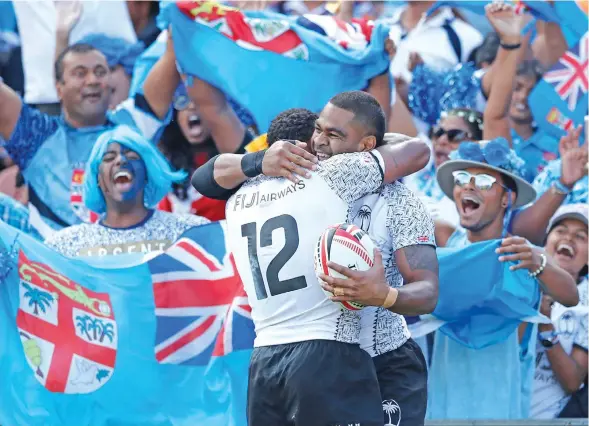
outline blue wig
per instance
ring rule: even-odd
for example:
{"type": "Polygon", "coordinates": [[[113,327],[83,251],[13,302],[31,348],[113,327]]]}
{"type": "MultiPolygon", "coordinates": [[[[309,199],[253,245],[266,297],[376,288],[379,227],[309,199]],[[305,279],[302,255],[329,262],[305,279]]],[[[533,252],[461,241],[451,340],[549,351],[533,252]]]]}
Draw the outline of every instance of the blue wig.
{"type": "Polygon", "coordinates": [[[179,182],[185,179],[187,175],[182,171],[174,171],[164,157],[152,143],[128,126],[118,126],[113,129],[102,134],[97,140],[91,152],[86,168],[83,189],[83,197],[86,207],[96,213],[101,214],[106,211],[106,203],[98,180],[100,164],[109,144],[115,142],[137,153],[145,163],[147,178],[147,183],[144,190],[144,205],[149,208],[154,208],[157,204],[169,191],[173,182],[179,182]]]}
{"type": "Polygon", "coordinates": [[[136,61],[139,56],[144,50],[144,46],[142,42],[135,43],[131,43],[123,39],[110,37],[100,33],[98,34],[90,34],[81,39],[78,43],[82,43],[91,45],[105,55],[110,69],[118,65],[122,66],[128,76],[133,75],[133,68],[136,61]]]}

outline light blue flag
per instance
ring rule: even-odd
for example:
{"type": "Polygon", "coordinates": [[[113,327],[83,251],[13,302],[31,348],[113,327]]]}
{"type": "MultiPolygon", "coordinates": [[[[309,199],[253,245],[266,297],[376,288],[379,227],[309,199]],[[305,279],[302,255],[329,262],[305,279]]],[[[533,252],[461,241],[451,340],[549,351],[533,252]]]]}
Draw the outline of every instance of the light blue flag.
{"type": "MultiPolygon", "coordinates": [[[[156,359],[158,333],[166,330],[166,320],[171,324],[170,309],[155,316],[153,281],[171,288],[184,283],[168,279],[175,270],[186,270],[186,265],[171,258],[182,246],[173,245],[166,253],[146,262],[124,257],[103,258],[93,262],[97,267],[79,260],[66,259],[28,236],[0,222],[0,373],[5,379],[0,382],[0,425],[151,425],[246,425],[245,410],[247,375],[250,354],[252,345],[253,328],[239,330],[242,338],[238,345],[226,327],[215,329],[214,349],[196,365],[156,359]]],[[[199,255],[212,259],[225,268],[224,228],[221,223],[190,229],[177,244],[202,248],[199,255]],[[216,247],[212,245],[211,236],[216,236],[216,247]]],[[[190,332],[191,342],[181,341],[172,348],[179,351],[183,343],[194,354],[206,352],[210,345],[190,332]]],[[[211,295],[200,292],[200,296],[209,300],[222,321],[232,310],[221,301],[211,301],[211,295]]],[[[210,282],[211,278],[201,267],[189,272],[196,287],[201,280],[210,282]]],[[[184,298],[190,299],[192,292],[185,289],[184,298]]]]}
{"type": "Polygon", "coordinates": [[[260,131],[265,132],[273,118],[286,109],[300,107],[319,112],[331,97],[343,91],[364,89],[368,87],[370,79],[388,70],[389,58],[383,46],[390,30],[381,22],[373,26],[347,25],[330,16],[307,15],[300,17],[289,17],[269,12],[248,12],[244,16],[240,11],[210,2],[170,3],[161,3],[161,25],[171,24],[177,61],[183,73],[203,79],[218,88],[251,113],[260,131]]]}
{"type": "Polygon", "coordinates": [[[493,240],[478,243],[459,248],[437,248],[439,263],[439,297],[437,305],[432,315],[422,316],[418,322],[414,317],[410,321],[410,329],[415,338],[438,329],[460,345],[471,348],[484,348],[506,340],[524,319],[540,323],[544,320],[536,314],[541,292],[537,281],[529,277],[526,270],[509,271],[509,266],[514,263],[500,263],[495,250],[500,244],[500,240],[493,240]]]}

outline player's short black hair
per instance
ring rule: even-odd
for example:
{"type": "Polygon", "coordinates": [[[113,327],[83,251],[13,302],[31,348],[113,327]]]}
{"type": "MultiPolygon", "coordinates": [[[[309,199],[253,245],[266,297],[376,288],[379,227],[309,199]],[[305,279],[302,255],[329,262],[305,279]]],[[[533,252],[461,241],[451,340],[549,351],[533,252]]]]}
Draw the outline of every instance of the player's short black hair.
{"type": "Polygon", "coordinates": [[[526,60],[519,64],[518,69],[517,67],[516,75],[519,76],[531,77],[535,79],[535,82],[538,82],[542,77],[544,70],[540,62],[535,59],[530,60],[526,60]]]}
{"type": "Polygon", "coordinates": [[[56,81],[61,81],[63,77],[63,61],[65,57],[68,53],[85,53],[93,51],[100,51],[91,45],[86,43],[77,43],[67,47],[57,58],[54,65],[55,75],[56,81]]]}
{"type": "Polygon", "coordinates": [[[272,120],[267,133],[267,142],[269,147],[278,140],[297,140],[306,143],[311,139],[314,131],[315,122],[319,116],[309,110],[302,108],[292,108],[282,112],[272,120]]]}
{"type": "Polygon", "coordinates": [[[368,136],[375,136],[376,140],[376,146],[380,146],[384,144],[384,136],[386,129],[386,120],[384,112],[382,108],[376,99],[368,93],[361,91],[346,91],[338,94],[331,98],[329,103],[339,108],[352,112],[355,116],[355,120],[365,125],[367,129],[368,136]]]}

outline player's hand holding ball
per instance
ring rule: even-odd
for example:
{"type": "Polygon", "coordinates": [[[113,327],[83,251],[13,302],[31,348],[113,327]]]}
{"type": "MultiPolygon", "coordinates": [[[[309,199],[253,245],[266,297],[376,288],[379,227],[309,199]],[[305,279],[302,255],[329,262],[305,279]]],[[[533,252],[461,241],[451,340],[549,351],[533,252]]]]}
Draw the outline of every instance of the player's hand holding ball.
{"type": "Polygon", "coordinates": [[[332,301],[341,303],[344,308],[351,310],[358,310],[367,305],[389,307],[393,305],[397,296],[397,290],[390,288],[386,282],[383,263],[381,254],[367,234],[355,225],[341,224],[328,228],[319,239],[315,257],[315,268],[322,287],[332,301]]]}

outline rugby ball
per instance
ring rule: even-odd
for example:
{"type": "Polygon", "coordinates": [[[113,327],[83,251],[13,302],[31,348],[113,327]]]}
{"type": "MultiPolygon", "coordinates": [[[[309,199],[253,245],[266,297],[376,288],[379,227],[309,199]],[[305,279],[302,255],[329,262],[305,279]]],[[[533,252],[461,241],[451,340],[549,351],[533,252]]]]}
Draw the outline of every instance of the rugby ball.
{"type": "MultiPolygon", "coordinates": [[[[315,270],[317,274],[322,273],[329,276],[339,278],[347,278],[327,266],[330,261],[349,268],[361,271],[369,270],[373,265],[375,245],[366,232],[354,225],[346,223],[331,226],[326,229],[319,238],[315,252],[314,260],[315,270]]],[[[352,310],[359,310],[366,307],[360,303],[344,301],[346,302],[339,302],[345,309],[352,310]]],[[[328,296],[332,296],[333,294],[324,290],[328,296]]]]}

